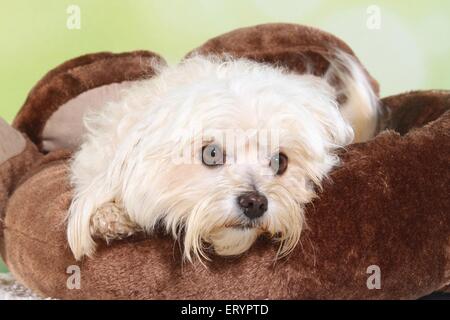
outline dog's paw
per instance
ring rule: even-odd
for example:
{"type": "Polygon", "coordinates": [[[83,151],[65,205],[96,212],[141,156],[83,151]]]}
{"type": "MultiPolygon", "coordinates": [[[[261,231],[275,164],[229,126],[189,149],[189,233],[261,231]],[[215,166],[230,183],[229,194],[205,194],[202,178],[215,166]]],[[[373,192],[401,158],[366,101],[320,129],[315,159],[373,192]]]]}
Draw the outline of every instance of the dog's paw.
{"type": "Polygon", "coordinates": [[[131,221],[123,208],[115,202],[109,202],[98,208],[91,218],[90,229],[91,233],[94,238],[100,238],[105,240],[108,242],[112,240],[121,239],[128,237],[138,232],[143,231],[136,224],[131,221]]]}

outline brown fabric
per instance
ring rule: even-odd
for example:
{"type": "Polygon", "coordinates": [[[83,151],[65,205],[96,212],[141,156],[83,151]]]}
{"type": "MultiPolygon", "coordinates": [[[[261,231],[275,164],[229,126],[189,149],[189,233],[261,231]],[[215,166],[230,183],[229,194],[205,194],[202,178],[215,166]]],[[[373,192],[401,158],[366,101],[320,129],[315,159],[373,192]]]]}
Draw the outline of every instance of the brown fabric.
{"type": "Polygon", "coordinates": [[[166,63],[159,55],[146,51],[136,51],[122,54],[102,53],[82,56],[65,63],[48,73],[31,91],[14,121],[13,126],[24,133],[41,149],[42,145],[42,132],[48,119],[64,103],[90,89],[113,83],[151,77],[154,73],[154,63],[166,63]]]}
{"type": "MultiPolygon", "coordinates": [[[[402,130],[403,136],[393,131],[386,131],[368,143],[353,145],[340,155],[344,163],[333,172],[318,199],[308,206],[306,215],[309,228],[302,236],[302,242],[290,256],[274,264],[273,259],[277,248],[263,238],[248,252],[237,258],[214,257],[207,269],[197,263],[181,265],[179,245],[166,236],[140,237],[116,242],[108,247],[101,242],[95,258],[77,262],[72,258],[65,236],[65,215],[73,194],[67,180],[69,152],[59,150],[43,156],[29,143],[26,151],[10,160],[10,165],[17,167],[17,173],[4,166],[0,166],[0,186],[9,191],[0,203],[6,209],[0,248],[7,265],[18,280],[42,295],[60,298],[93,299],[181,299],[185,298],[206,299],[270,298],[301,299],[340,299],[417,298],[450,284],[450,201],[448,197],[450,181],[450,112],[444,113],[450,92],[416,92],[387,98],[382,101],[392,117],[385,119],[385,127],[402,130]],[[381,267],[381,290],[368,290],[366,270],[371,264],[381,267]],[[71,264],[81,267],[81,289],[69,290],[66,285],[69,275],[65,272],[71,264]]],[[[48,118],[68,96],[74,97],[78,94],[71,89],[72,81],[59,82],[52,90],[63,90],[65,99],[45,87],[56,79],[71,74],[74,67],[79,78],[97,83],[99,76],[103,82],[113,83],[115,72],[109,73],[99,69],[112,66],[101,59],[96,62],[88,57],[82,57],[91,63],[82,68],[73,65],[52,72],[31,94],[16,121],[17,126],[40,144],[39,135],[48,118]]],[[[282,51],[300,39],[310,39],[302,45],[316,49],[313,42],[337,42],[339,46],[350,49],[331,36],[312,29],[288,25],[266,25],[238,31],[215,39],[235,39],[222,43],[212,42],[211,48],[227,47],[226,52],[243,45],[244,56],[253,38],[254,56],[270,47],[267,43],[278,43],[282,51]],[[266,34],[273,38],[268,42],[266,34]],[[308,36],[299,37],[299,32],[308,36]]],[[[275,61],[286,57],[267,54],[275,61]]],[[[292,67],[297,68],[300,60],[294,60],[292,67]]],[[[296,49],[302,50],[301,42],[296,49]]]]}
{"type": "MultiPolygon", "coordinates": [[[[360,63],[354,53],[348,45],[340,39],[333,35],[317,29],[301,25],[293,24],[270,23],[250,27],[237,29],[209,40],[201,46],[188,54],[187,56],[194,54],[216,55],[227,54],[236,57],[242,57],[261,62],[284,66],[291,70],[302,74],[309,71],[317,75],[323,75],[329,66],[329,61],[332,60],[336,50],[340,50],[354,57],[357,62],[360,63]]],[[[378,83],[362,66],[375,93],[379,95],[379,87],[378,83]]]]}
{"type": "Polygon", "coordinates": [[[25,148],[26,144],[26,140],[23,136],[22,133],[16,130],[10,126],[7,122],[0,118],[0,142],[1,140],[0,149],[0,165],[2,164],[11,158],[21,153],[25,148]]]}
{"type": "Polygon", "coordinates": [[[11,195],[21,182],[25,176],[38,161],[42,155],[38,151],[35,145],[27,139],[24,150],[19,154],[0,164],[0,254],[5,258],[3,233],[4,227],[4,222],[8,200],[11,195]]]}
{"type": "Polygon", "coordinates": [[[445,112],[450,109],[450,96],[448,90],[432,90],[428,91],[414,91],[393,96],[383,99],[383,104],[386,108],[384,123],[383,129],[394,129],[401,134],[404,134],[413,128],[420,127],[427,123],[427,122],[435,120],[445,112]]]}
{"type": "Polygon", "coordinates": [[[126,93],[126,89],[131,87],[137,83],[141,82],[141,80],[135,81],[124,81],[120,83],[113,83],[85,91],[59,107],[49,118],[45,124],[44,128],[41,135],[41,150],[47,152],[62,149],[69,149],[76,150],[80,144],[85,133],[85,129],[83,119],[86,113],[97,110],[110,103],[113,103],[123,98],[126,93]]]}

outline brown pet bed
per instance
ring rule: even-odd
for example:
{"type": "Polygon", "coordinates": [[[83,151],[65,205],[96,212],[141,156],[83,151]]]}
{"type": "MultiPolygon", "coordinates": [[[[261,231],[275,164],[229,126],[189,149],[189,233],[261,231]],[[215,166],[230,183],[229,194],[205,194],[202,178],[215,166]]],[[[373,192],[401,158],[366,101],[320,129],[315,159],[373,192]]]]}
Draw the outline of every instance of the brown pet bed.
{"type": "MultiPolygon", "coordinates": [[[[350,299],[408,299],[417,298],[443,288],[450,283],[450,111],[450,91],[413,92],[381,99],[385,109],[378,136],[370,142],[350,146],[340,156],[344,163],[331,173],[331,182],[326,182],[319,198],[307,207],[306,216],[309,228],[303,233],[301,242],[290,256],[274,263],[276,246],[264,239],[257,242],[251,250],[239,257],[231,258],[214,257],[206,269],[200,264],[182,264],[178,245],[169,237],[162,235],[147,237],[143,235],[108,245],[100,243],[95,258],[75,261],[68,247],[65,234],[65,218],[72,194],[68,179],[68,160],[82,133],[80,119],[87,101],[100,104],[107,99],[116,99],[120,94],[119,88],[153,75],[153,64],[163,59],[150,52],[141,51],[121,54],[104,53],[88,55],[68,61],[50,72],[34,87],[11,127],[0,121],[0,252],[11,272],[22,283],[41,295],[67,299],[350,299]],[[76,265],[81,269],[81,289],[68,289],[68,267],[76,265]],[[369,290],[367,283],[373,264],[380,268],[381,288],[369,290]]],[[[197,50],[203,53],[226,53],[266,62],[281,64],[297,72],[304,72],[305,59],[314,63],[314,72],[319,74],[326,69],[328,48],[335,45],[353,55],[351,49],[335,37],[317,30],[295,25],[272,24],[238,30],[211,40],[197,50]]],[[[367,74],[374,88],[378,90],[377,83],[367,74]]]]}

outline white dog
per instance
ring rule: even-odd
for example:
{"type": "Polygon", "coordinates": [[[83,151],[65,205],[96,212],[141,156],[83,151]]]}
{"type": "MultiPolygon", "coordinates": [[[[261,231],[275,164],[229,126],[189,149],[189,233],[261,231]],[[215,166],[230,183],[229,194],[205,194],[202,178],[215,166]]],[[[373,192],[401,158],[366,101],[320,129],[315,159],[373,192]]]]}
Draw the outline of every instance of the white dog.
{"type": "Polygon", "coordinates": [[[235,255],[245,252],[261,234],[267,235],[280,243],[279,257],[288,254],[297,244],[305,224],[303,206],[314,198],[316,188],[338,162],[335,150],[350,143],[369,139],[375,132],[378,109],[377,99],[360,65],[341,52],[337,63],[333,63],[324,77],[294,74],[280,68],[242,59],[194,56],[173,67],[161,67],[157,76],[133,86],[120,102],[111,103],[85,117],[87,134],[71,165],[71,176],[75,194],[68,215],[68,241],[76,259],[95,252],[94,236],[109,239],[125,237],[138,230],[150,232],[161,226],[175,238],[182,240],[185,259],[208,258],[207,247],[220,255],[235,255]],[[341,93],[329,84],[338,77],[341,93]],[[342,103],[338,96],[346,97],[342,103]]]}

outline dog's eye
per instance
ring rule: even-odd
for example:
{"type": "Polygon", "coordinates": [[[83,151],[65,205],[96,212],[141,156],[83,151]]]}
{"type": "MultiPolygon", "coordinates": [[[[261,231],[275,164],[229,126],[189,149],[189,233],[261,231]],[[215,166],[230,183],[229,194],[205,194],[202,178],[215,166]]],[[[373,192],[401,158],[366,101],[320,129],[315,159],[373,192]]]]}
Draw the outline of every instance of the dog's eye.
{"type": "Polygon", "coordinates": [[[202,149],[202,162],[207,166],[214,166],[223,165],[225,162],[225,155],[220,146],[215,144],[209,144],[211,145],[204,146],[202,149]]]}
{"type": "Polygon", "coordinates": [[[288,157],[283,153],[278,153],[274,155],[273,155],[270,161],[270,166],[276,175],[281,175],[287,170],[288,164],[288,157]]]}

